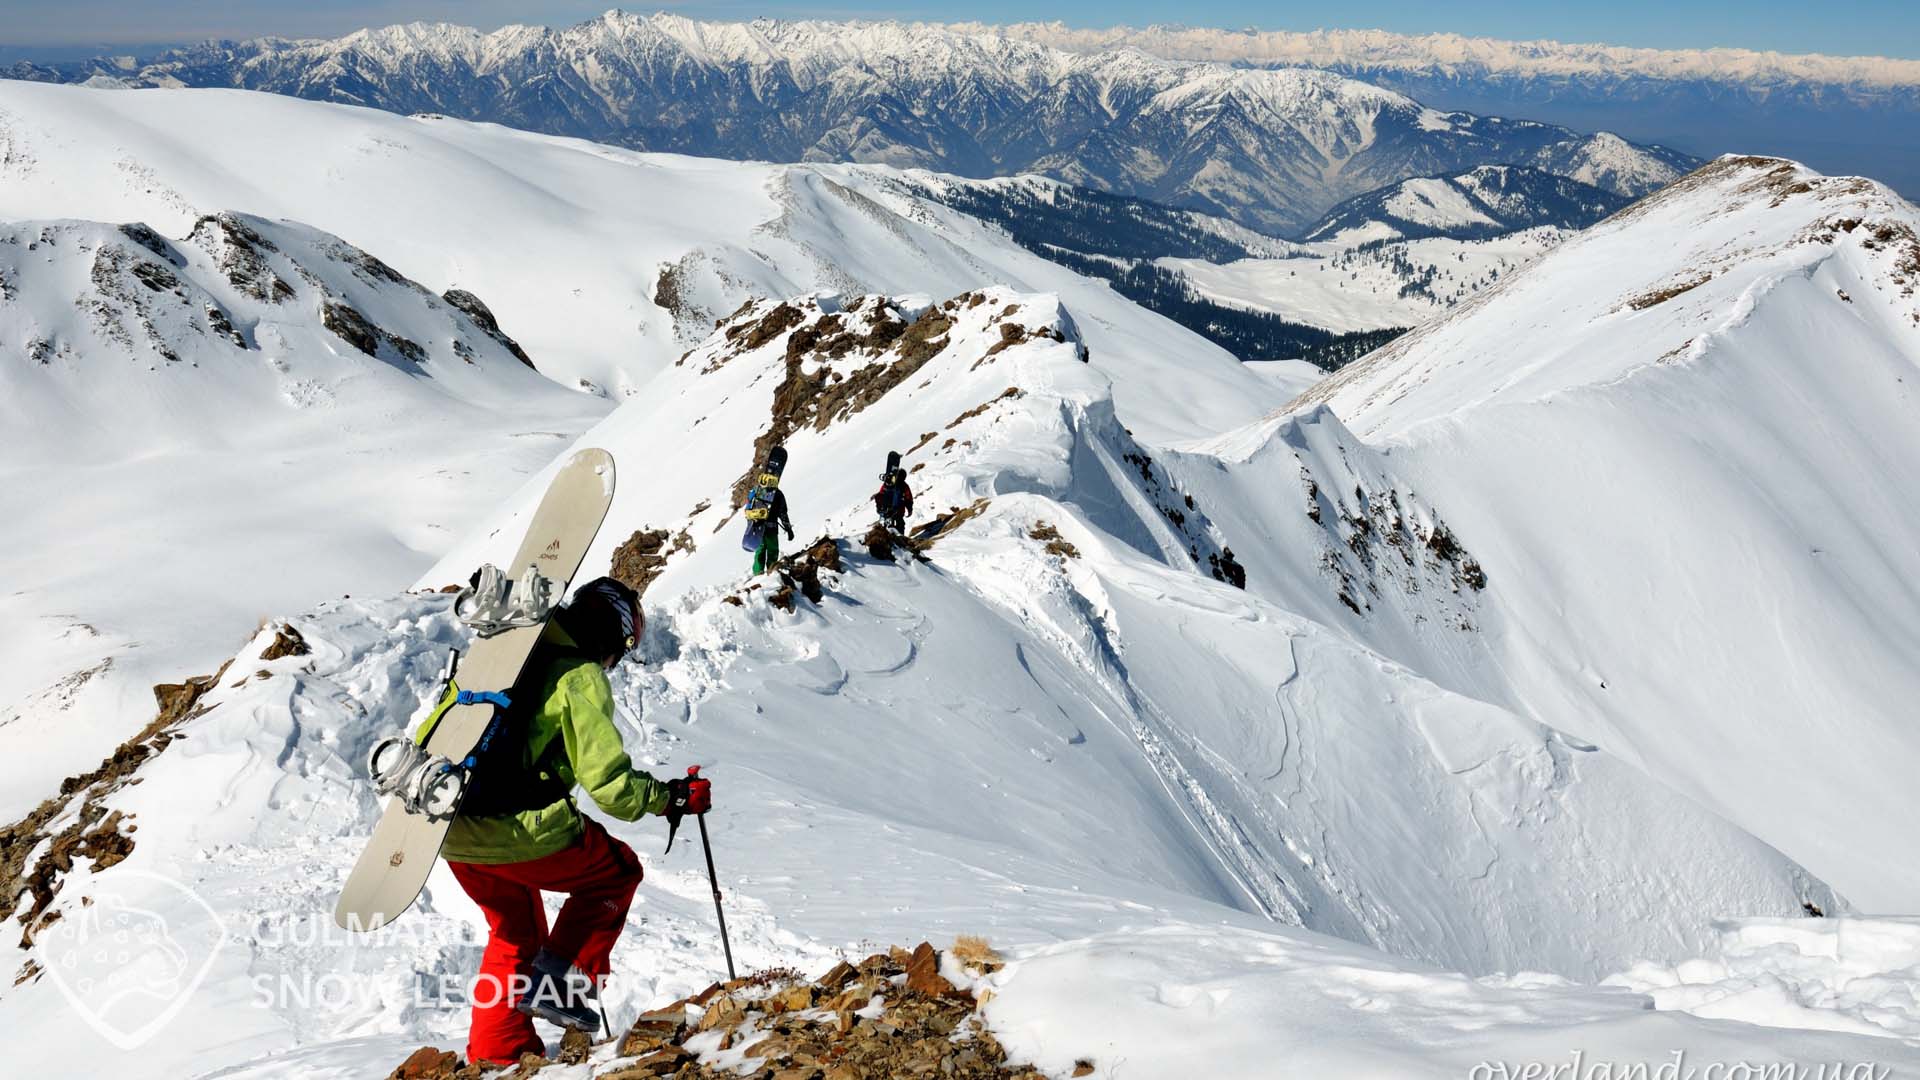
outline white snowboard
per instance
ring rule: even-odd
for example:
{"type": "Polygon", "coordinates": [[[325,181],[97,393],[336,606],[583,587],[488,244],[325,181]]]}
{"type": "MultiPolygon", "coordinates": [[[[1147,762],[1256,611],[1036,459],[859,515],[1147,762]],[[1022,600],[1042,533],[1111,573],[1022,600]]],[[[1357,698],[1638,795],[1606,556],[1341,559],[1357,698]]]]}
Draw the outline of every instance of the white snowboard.
{"type": "MultiPolygon", "coordinates": [[[[335,922],[345,930],[367,932],[386,925],[410,907],[425,884],[453,817],[434,818],[407,810],[399,798],[392,798],[343,888],[335,910],[335,922]]],[[[513,562],[502,570],[515,579],[532,565],[557,585],[555,596],[563,595],[605,517],[614,491],[614,464],[610,453],[589,448],[574,454],[556,475],[537,508],[513,562]]],[[[509,691],[545,627],[537,625],[510,629],[490,637],[477,638],[460,663],[455,680],[462,690],[509,691]]],[[[488,704],[454,705],[433,729],[425,745],[426,752],[460,762],[472,752],[492,719],[494,707],[488,704]]]]}

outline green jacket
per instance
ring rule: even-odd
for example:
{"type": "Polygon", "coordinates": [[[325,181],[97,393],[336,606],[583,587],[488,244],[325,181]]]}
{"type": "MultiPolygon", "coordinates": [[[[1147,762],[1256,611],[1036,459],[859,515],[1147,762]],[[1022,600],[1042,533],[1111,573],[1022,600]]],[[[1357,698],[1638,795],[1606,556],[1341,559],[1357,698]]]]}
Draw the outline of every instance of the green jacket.
{"type": "MultiPolygon", "coordinates": [[[[582,786],[602,811],[621,820],[632,821],[645,814],[664,812],[670,795],[665,784],[633,766],[613,721],[614,711],[608,678],[599,664],[574,656],[551,663],[543,683],[541,708],[527,723],[528,759],[536,769],[558,776],[568,791],[582,786]]],[[[449,829],[441,854],[449,861],[482,864],[514,863],[539,858],[562,850],[580,841],[582,834],[580,814],[569,794],[538,809],[491,817],[456,816],[449,829]]],[[[548,636],[564,639],[555,627],[548,636]]]]}

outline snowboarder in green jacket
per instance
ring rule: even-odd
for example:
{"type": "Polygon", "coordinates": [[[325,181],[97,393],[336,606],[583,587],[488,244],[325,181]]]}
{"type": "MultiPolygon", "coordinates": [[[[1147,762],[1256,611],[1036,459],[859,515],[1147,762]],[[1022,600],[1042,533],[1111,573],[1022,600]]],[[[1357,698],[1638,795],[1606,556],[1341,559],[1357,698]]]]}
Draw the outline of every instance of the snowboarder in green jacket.
{"type": "Polygon", "coordinates": [[[485,767],[477,770],[442,849],[455,878],[485,914],[490,934],[473,992],[468,1061],[511,1065],[525,1052],[544,1053],[532,1017],[587,1031],[600,1026],[596,996],[643,870],[630,848],[577,808],[572,792],[581,787],[603,813],[628,822],[650,813],[671,816],[686,803],[686,779],[663,782],[633,766],[614,722],[614,706],[607,672],[633,649],[643,626],[638,596],[623,583],[604,577],[582,587],[567,606],[557,611],[513,691],[504,737],[518,742],[490,752],[485,767]],[[549,927],[541,892],[562,892],[568,897],[549,927]]]}

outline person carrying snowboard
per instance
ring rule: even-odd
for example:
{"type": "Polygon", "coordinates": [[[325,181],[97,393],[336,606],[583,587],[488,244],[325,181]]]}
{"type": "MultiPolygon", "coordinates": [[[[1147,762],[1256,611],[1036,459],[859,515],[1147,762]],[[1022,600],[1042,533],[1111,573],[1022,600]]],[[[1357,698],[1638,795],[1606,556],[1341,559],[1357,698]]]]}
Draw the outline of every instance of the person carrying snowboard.
{"type": "Polygon", "coordinates": [[[776,446],[771,449],[753,488],[749,492],[745,509],[748,526],[744,546],[754,552],[753,573],[758,575],[775,568],[779,557],[779,532],[784,530],[788,541],[794,538],[785,495],[779,486],[787,459],[784,447],[776,446]]]}
{"type": "Polygon", "coordinates": [[[703,781],[659,780],[633,766],[614,722],[614,707],[607,672],[633,649],[644,624],[636,593],[621,582],[604,576],[583,586],[553,617],[512,692],[500,741],[478,752],[485,755],[450,828],[442,851],[456,880],[483,912],[490,932],[475,985],[467,1057],[474,1064],[514,1064],[525,1052],[545,1053],[532,1018],[587,1031],[601,1026],[596,997],[643,871],[631,849],[575,806],[572,791],[583,787],[600,810],[623,821],[658,813],[672,819],[704,810],[711,796],[703,781]],[[541,893],[560,892],[568,897],[549,927],[541,893]]]}
{"type": "Polygon", "coordinates": [[[905,518],[912,513],[913,495],[907,480],[907,472],[900,466],[901,456],[896,450],[888,454],[887,466],[880,477],[881,485],[872,498],[881,522],[896,534],[905,534],[905,518]]]}

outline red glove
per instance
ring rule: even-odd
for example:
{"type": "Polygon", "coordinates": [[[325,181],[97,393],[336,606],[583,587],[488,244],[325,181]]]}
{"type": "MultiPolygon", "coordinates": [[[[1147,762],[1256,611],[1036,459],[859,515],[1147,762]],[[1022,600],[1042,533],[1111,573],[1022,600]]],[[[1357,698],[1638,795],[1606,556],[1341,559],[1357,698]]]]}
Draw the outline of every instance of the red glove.
{"type": "Polygon", "coordinates": [[[700,777],[699,772],[700,766],[689,766],[686,782],[686,806],[684,812],[697,815],[707,813],[711,808],[711,782],[707,779],[700,777]]]}
{"type": "Polygon", "coordinates": [[[678,777],[665,782],[669,792],[668,804],[661,813],[669,822],[669,839],[666,849],[669,853],[681,819],[690,814],[698,816],[711,810],[711,788],[710,781],[699,776],[699,766],[689,766],[687,777],[678,777]]]}

